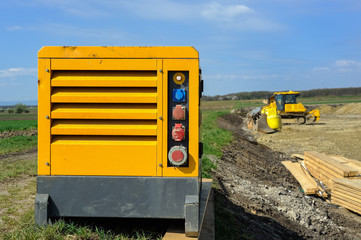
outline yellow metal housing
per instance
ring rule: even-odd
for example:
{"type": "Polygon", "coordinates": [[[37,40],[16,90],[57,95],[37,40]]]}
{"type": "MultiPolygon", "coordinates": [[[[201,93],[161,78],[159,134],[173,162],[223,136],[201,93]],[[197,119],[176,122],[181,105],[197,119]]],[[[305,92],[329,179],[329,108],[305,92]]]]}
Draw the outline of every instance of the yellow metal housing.
{"type": "Polygon", "coordinates": [[[136,176],[169,177],[195,177],[199,176],[199,67],[198,51],[191,47],[44,47],[38,52],[39,62],[38,66],[39,78],[38,88],[39,112],[38,175],[136,176]],[[189,132],[188,167],[167,167],[167,151],[168,132],[167,128],[168,110],[168,75],[168,71],[189,71],[189,132]]]}

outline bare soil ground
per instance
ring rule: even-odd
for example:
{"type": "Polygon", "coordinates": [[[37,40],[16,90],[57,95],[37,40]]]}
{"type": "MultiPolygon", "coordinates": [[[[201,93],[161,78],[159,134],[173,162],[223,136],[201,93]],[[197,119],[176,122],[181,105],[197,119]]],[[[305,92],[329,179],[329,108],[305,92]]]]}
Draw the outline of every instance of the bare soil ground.
{"type": "MultiPolygon", "coordinates": [[[[226,147],[222,158],[218,163],[218,168],[213,177],[217,180],[216,198],[221,202],[223,207],[235,216],[241,232],[240,237],[234,239],[314,239],[361,239],[361,216],[320,198],[304,196],[298,183],[281,163],[281,161],[290,160],[291,153],[301,153],[308,150],[313,150],[330,154],[337,154],[360,160],[361,146],[360,136],[361,132],[361,112],[354,111],[355,105],[351,109],[355,112],[346,111],[337,113],[334,108],[341,106],[327,107],[329,111],[321,111],[321,120],[317,123],[305,125],[287,125],[283,127],[282,131],[267,135],[249,131],[245,126],[244,115],[235,113],[223,116],[218,122],[219,126],[234,132],[234,140],[232,144],[226,147]]],[[[355,106],[360,107],[360,103],[355,106]]]]}
{"type": "Polygon", "coordinates": [[[0,132],[0,139],[5,138],[7,138],[17,136],[36,136],[37,134],[37,129],[29,129],[27,130],[12,130],[8,131],[0,132]]]}

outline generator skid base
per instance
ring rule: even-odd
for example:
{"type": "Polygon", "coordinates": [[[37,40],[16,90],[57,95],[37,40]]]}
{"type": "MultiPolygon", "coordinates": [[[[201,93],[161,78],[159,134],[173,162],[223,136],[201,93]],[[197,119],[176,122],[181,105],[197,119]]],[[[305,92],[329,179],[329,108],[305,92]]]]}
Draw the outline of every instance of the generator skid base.
{"type": "Polygon", "coordinates": [[[133,218],[154,218],[177,219],[185,219],[185,227],[187,235],[197,236],[199,227],[199,195],[201,184],[198,178],[175,178],[129,177],[100,177],[78,176],[38,176],[37,181],[37,193],[35,203],[35,221],[39,226],[47,224],[52,218],[59,217],[110,217],[133,218]]]}

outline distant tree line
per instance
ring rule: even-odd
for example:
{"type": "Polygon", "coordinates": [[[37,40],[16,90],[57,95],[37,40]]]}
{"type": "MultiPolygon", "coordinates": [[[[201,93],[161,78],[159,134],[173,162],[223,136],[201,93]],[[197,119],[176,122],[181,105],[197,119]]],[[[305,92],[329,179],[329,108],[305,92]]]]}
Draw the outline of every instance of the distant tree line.
{"type": "MultiPolygon", "coordinates": [[[[301,97],[314,97],[337,96],[356,96],[361,95],[361,87],[357,87],[353,88],[340,88],[324,89],[302,90],[293,90],[300,92],[301,97]]],[[[253,92],[245,92],[233,93],[224,95],[208,96],[204,95],[201,99],[205,101],[238,100],[262,99],[263,99],[267,96],[271,96],[275,91],[255,91],[253,92]]],[[[279,90],[282,91],[290,91],[288,90],[279,90]]]]}
{"type": "MultiPolygon", "coordinates": [[[[17,104],[12,106],[5,106],[6,109],[7,107],[7,111],[9,114],[18,113],[16,114],[28,113],[30,112],[27,105],[20,103],[17,104]]],[[[5,109],[1,108],[0,111],[0,113],[5,113],[5,109]]]]}

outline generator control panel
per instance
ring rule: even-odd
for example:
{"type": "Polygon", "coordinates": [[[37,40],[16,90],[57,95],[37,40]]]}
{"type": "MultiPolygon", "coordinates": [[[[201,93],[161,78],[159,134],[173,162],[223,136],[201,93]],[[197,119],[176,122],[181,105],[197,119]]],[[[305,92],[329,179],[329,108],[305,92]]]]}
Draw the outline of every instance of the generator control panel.
{"type": "Polygon", "coordinates": [[[168,132],[170,133],[168,139],[168,159],[167,166],[170,167],[176,166],[181,167],[188,167],[188,152],[189,140],[189,119],[188,115],[189,111],[189,101],[188,97],[189,91],[189,71],[170,71],[168,74],[168,94],[173,97],[168,102],[169,105],[168,110],[168,116],[172,116],[168,118],[168,132]]]}

